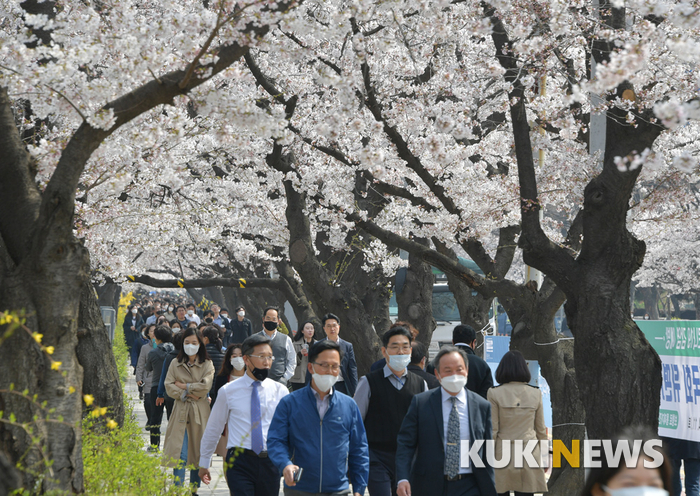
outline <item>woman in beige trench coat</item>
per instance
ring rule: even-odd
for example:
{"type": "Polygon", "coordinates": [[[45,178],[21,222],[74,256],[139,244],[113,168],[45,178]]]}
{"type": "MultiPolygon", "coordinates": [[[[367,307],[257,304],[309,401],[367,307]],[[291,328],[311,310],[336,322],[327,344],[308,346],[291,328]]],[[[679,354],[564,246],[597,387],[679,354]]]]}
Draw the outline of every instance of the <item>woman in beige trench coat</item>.
{"type": "Polygon", "coordinates": [[[179,462],[185,431],[188,437],[188,450],[187,465],[198,465],[200,444],[210,413],[210,408],[207,395],[211,387],[215,371],[212,362],[208,357],[199,332],[196,328],[187,328],[183,334],[183,346],[178,356],[170,364],[165,381],[166,393],[175,400],[173,410],[166,429],[163,453],[163,465],[174,468],[179,462]]]}
{"type": "MultiPolygon", "coordinates": [[[[500,385],[488,390],[487,397],[492,406],[492,421],[496,460],[502,460],[502,442],[509,442],[511,459],[509,466],[495,469],[496,491],[501,495],[508,495],[512,490],[517,495],[524,495],[547,492],[544,468],[528,468],[526,464],[521,468],[514,468],[514,440],[523,440],[523,446],[530,440],[547,440],[544,420],[541,390],[528,384],[531,376],[523,356],[517,351],[509,351],[502,359],[496,371],[496,380],[500,385]]],[[[532,453],[535,460],[540,463],[539,443],[532,453]]]]}

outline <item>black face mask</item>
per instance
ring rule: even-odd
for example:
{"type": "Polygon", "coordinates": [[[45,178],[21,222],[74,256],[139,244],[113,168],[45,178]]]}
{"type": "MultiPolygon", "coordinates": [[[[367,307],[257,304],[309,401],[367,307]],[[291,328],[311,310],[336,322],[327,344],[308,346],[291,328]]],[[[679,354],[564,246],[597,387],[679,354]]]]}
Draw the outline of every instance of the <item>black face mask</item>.
{"type": "Polygon", "coordinates": [[[263,381],[268,377],[269,369],[262,369],[255,367],[251,372],[254,377],[259,381],[263,381]]]}
{"type": "Polygon", "coordinates": [[[263,324],[266,330],[270,331],[274,331],[277,327],[278,326],[277,322],[271,321],[265,321],[263,324]]]}
{"type": "Polygon", "coordinates": [[[208,317],[209,318],[205,318],[205,322],[210,323],[214,322],[213,321],[213,319],[208,317]]]}

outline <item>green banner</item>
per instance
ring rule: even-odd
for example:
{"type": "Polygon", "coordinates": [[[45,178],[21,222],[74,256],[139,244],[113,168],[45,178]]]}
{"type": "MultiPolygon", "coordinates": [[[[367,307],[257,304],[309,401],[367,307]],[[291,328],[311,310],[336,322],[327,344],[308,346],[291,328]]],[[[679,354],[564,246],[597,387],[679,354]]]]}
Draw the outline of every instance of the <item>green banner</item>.
{"type": "Polygon", "coordinates": [[[700,357],[700,321],[689,321],[677,320],[663,321],[637,320],[636,323],[645,335],[652,346],[660,356],[679,356],[700,357]]]}

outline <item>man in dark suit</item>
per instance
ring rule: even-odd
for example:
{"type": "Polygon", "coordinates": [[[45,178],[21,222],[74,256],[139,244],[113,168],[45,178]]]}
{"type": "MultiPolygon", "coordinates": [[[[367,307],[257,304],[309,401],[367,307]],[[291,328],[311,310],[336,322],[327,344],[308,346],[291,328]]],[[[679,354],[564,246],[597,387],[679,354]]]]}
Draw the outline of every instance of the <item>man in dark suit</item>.
{"type": "MultiPolygon", "coordinates": [[[[340,347],[342,352],[341,371],[338,381],[334,387],[336,391],[339,391],[353,397],[358,383],[357,365],[355,359],[353,345],[347,341],[339,338],[340,323],[338,317],[332,313],[328,313],[321,318],[322,323],[326,338],[337,343],[340,347]]],[[[307,374],[307,384],[310,383],[310,374],[307,374]]]]}
{"type": "Polygon", "coordinates": [[[467,383],[467,389],[479,394],[482,398],[487,399],[487,390],[493,387],[493,378],[491,370],[487,363],[475,354],[474,350],[476,346],[476,332],[470,325],[457,325],[453,331],[453,345],[467,353],[469,364],[469,377],[467,383]]]}
{"type": "Polygon", "coordinates": [[[486,461],[484,444],[477,453],[485,465],[479,468],[470,462],[469,467],[462,467],[465,461],[460,459],[461,440],[468,440],[470,447],[476,440],[488,440],[492,438],[491,410],[490,403],[464,387],[468,376],[469,362],[465,353],[455,347],[447,346],[442,348],[436,357],[436,376],[440,381],[442,387],[414,396],[397,437],[396,468],[398,483],[397,496],[496,496],[494,472],[486,461]]]}
{"type": "Polygon", "coordinates": [[[440,384],[435,375],[429,373],[425,371],[425,367],[427,359],[426,347],[421,343],[413,340],[412,344],[411,361],[407,368],[411,372],[415,373],[424,379],[429,389],[435,389],[440,387],[440,384]]]}

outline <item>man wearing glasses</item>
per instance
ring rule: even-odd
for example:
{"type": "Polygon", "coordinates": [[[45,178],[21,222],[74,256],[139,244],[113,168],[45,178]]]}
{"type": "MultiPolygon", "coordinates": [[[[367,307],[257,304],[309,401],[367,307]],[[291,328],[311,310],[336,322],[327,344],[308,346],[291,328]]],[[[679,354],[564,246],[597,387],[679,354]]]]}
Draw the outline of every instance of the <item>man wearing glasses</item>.
{"type": "Polygon", "coordinates": [[[396,496],[395,458],[397,447],[397,437],[403,420],[414,396],[428,390],[425,380],[418,375],[408,371],[407,367],[411,360],[412,347],[411,343],[413,336],[407,327],[396,326],[391,328],[382,335],[382,354],[386,360],[384,367],[374,371],[361,378],[354,398],[363,417],[368,439],[370,462],[368,488],[370,496],[396,496]]]}
{"type": "MultiPolygon", "coordinates": [[[[355,393],[358,382],[357,366],[354,354],[353,345],[339,337],[340,325],[340,321],[338,317],[332,313],[328,313],[321,318],[322,325],[327,337],[322,340],[329,340],[338,344],[342,354],[341,370],[336,383],[335,390],[346,394],[352,397],[355,393]]],[[[307,384],[310,382],[309,374],[307,374],[307,384]]]]}
{"type": "Polygon", "coordinates": [[[321,340],[313,345],[309,351],[308,376],[312,377],[310,384],[281,399],[277,407],[268,433],[268,446],[270,459],[283,474],[285,485],[284,496],[348,496],[351,483],[353,496],[363,496],[366,488],[369,470],[369,456],[365,430],[359,409],[351,398],[334,390],[341,368],[342,353],[339,344],[330,340],[321,340]]]}
{"type": "Polygon", "coordinates": [[[247,372],[242,378],[224,385],[219,391],[201,442],[199,476],[206,485],[211,481],[210,471],[211,459],[225,426],[228,425],[227,455],[226,460],[226,478],[231,494],[238,496],[277,496],[279,492],[279,483],[280,473],[268,456],[268,430],[278,402],[289,393],[285,386],[268,378],[268,373],[274,361],[270,339],[265,336],[257,334],[246,339],[242,345],[242,352],[247,372]]]}

